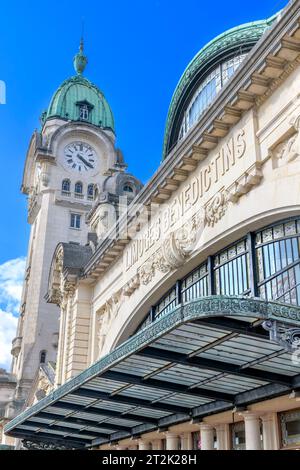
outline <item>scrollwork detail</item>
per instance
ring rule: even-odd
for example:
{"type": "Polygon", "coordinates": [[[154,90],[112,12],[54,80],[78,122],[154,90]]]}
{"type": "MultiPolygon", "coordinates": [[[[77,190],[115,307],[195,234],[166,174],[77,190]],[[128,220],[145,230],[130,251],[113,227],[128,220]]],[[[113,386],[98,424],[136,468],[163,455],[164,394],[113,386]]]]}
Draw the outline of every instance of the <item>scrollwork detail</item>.
{"type": "Polygon", "coordinates": [[[218,193],[206,207],[206,221],[208,225],[213,227],[225,214],[228,207],[228,196],[226,192],[222,191],[218,193]]]}

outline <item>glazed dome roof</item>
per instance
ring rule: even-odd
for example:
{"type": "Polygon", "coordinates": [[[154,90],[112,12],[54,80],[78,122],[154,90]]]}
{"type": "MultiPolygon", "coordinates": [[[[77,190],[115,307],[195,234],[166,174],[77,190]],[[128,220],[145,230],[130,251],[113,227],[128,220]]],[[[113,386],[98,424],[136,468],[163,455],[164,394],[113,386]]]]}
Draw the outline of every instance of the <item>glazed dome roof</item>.
{"type": "Polygon", "coordinates": [[[52,118],[57,118],[69,121],[81,121],[80,114],[80,106],[85,106],[88,110],[88,116],[84,121],[99,127],[106,128],[115,131],[113,114],[110,107],[101,90],[86,78],[82,76],[87,60],[83,53],[83,44],[81,41],[79,53],[74,56],[74,65],[77,75],[71,77],[63,82],[53,95],[48,110],[43,113],[42,118],[42,124],[52,118]]]}
{"type": "Polygon", "coordinates": [[[216,37],[202,48],[191,61],[186,68],[177,85],[171,100],[166,123],[164,139],[163,155],[164,159],[177,143],[182,119],[193,94],[210,70],[227,59],[234,57],[238,54],[244,54],[250,50],[277,18],[278,14],[266,20],[257,21],[244,24],[234,28],[230,29],[216,37]]]}

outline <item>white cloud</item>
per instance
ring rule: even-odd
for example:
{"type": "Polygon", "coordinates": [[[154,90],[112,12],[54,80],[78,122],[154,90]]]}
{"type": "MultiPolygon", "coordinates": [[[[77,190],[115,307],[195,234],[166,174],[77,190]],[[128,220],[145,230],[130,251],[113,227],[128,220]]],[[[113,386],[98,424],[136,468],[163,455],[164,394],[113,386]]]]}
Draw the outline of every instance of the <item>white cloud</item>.
{"type": "Polygon", "coordinates": [[[10,369],[11,357],[10,350],[11,352],[11,340],[15,337],[18,319],[10,312],[6,312],[0,309],[0,367],[4,368],[8,370],[10,369]]]}
{"type": "Polygon", "coordinates": [[[10,351],[11,349],[11,340],[16,336],[17,318],[21,298],[26,260],[24,257],[14,259],[10,260],[0,265],[0,367],[8,368],[9,370],[11,359],[10,351]]]}
{"type": "Polygon", "coordinates": [[[19,304],[21,299],[22,287],[24,275],[26,260],[24,257],[14,259],[10,260],[0,265],[0,307],[6,311],[18,314],[19,304]]]}

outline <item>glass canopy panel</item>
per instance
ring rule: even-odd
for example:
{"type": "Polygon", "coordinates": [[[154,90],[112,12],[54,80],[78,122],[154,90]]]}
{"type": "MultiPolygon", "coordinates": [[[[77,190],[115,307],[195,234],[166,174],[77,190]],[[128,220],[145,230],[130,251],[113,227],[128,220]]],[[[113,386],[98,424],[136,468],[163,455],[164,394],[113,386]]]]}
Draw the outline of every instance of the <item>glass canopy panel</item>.
{"type": "Polygon", "coordinates": [[[191,367],[187,368],[185,365],[177,365],[173,366],[167,370],[160,372],[154,376],[155,378],[163,381],[181,384],[189,386],[193,385],[211,378],[217,375],[215,372],[207,370],[191,367]]]}

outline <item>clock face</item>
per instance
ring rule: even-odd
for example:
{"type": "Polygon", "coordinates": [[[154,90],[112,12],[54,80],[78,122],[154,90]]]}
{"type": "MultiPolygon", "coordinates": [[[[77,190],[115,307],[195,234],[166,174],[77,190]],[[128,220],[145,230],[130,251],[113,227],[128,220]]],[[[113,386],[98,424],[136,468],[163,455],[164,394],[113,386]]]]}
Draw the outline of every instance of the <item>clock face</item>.
{"type": "Polygon", "coordinates": [[[82,173],[86,173],[95,170],[97,162],[97,156],[95,151],[89,144],[78,141],[77,142],[73,142],[67,145],[64,150],[64,165],[69,169],[75,172],[82,173]]]}

